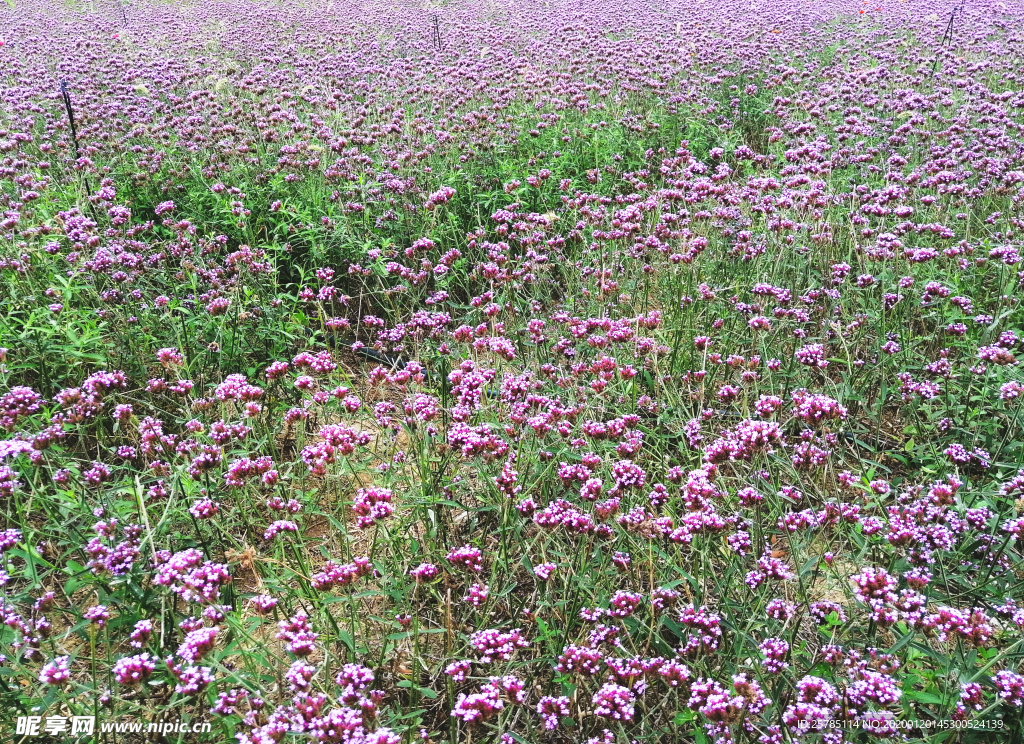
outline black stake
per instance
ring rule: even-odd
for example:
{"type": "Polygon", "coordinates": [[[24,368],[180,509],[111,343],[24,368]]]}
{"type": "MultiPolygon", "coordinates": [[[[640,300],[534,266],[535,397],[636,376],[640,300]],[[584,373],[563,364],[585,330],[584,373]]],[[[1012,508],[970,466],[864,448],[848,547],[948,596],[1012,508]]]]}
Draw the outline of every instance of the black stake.
{"type": "MultiPolygon", "coordinates": [[[[72,140],[74,146],[76,161],[81,158],[76,127],[71,100],[67,89],[65,79],[60,79],[60,85],[63,101],[65,105],[69,120],[71,130],[72,140]]],[[[87,192],[91,194],[91,186],[87,177],[83,172],[83,177],[87,192]]],[[[89,209],[92,214],[94,219],[99,221],[93,205],[90,201],[89,209]]]]}
{"type": "MultiPolygon", "coordinates": [[[[948,40],[950,47],[952,47],[953,39],[954,23],[958,13],[962,16],[965,4],[965,0],[959,7],[954,6],[942,38],[940,42],[940,49],[945,46],[948,40]]],[[[938,52],[935,61],[933,65],[932,76],[936,73],[939,62],[938,52]]]]}
{"type": "Polygon", "coordinates": [[[432,36],[433,46],[437,51],[441,51],[442,45],[438,16],[436,14],[432,16],[432,25],[433,29],[432,36]]]}
{"type": "Polygon", "coordinates": [[[127,28],[128,23],[126,14],[122,0],[116,0],[121,13],[123,22],[123,27],[127,28]]]}
{"type": "Polygon", "coordinates": [[[952,43],[954,22],[958,8],[954,7],[952,11],[943,36],[939,46],[944,46],[948,40],[951,45],[952,43]]]}
{"type": "Polygon", "coordinates": [[[80,159],[80,155],[77,132],[74,117],[71,100],[67,89],[65,80],[61,78],[60,85],[63,101],[65,105],[69,120],[76,158],[76,160],[80,159]]]}

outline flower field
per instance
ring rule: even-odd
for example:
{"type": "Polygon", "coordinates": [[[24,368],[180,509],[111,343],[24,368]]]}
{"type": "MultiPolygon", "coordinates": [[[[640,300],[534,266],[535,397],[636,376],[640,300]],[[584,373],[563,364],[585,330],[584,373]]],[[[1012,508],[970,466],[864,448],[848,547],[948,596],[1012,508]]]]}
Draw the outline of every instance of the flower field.
{"type": "Polygon", "coordinates": [[[0,740],[122,742],[101,721],[209,722],[208,730],[149,735],[157,742],[404,744],[984,742],[1024,742],[1024,31],[1024,4],[983,0],[955,5],[929,0],[454,0],[17,1],[0,7],[0,740]],[[80,716],[96,720],[94,732],[60,728],[80,716]]]}

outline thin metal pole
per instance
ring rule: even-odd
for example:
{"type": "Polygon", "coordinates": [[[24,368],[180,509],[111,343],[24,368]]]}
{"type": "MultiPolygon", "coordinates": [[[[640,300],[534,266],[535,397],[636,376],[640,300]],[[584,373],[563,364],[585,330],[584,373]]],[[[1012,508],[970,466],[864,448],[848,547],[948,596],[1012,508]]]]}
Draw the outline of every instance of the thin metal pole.
{"type": "Polygon", "coordinates": [[[67,89],[65,79],[60,79],[60,87],[64,104],[68,115],[75,152],[76,160],[80,159],[80,153],[77,133],[73,111],[71,100],[67,89]]]}
{"type": "MultiPolygon", "coordinates": [[[[76,159],[76,163],[81,158],[77,132],[71,99],[64,79],[60,79],[60,86],[62,97],[68,116],[76,159]]],[[[91,193],[91,186],[89,182],[88,176],[83,173],[83,178],[87,193],[91,193]]],[[[98,217],[91,201],[88,206],[93,217],[98,223],[98,217]]]]}
{"type": "MultiPolygon", "coordinates": [[[[952,47],[953,39],[954,24],[958,11],[962,15],[965,3],[966,2],[962,2],[958,9],[957,5],[953,7],[950,17],[940,43],[940,49],[945,47],[947,40],[952,47]]],[[[936,51],[936,59],[933,65],[932,74],[933,78],[937,70],[939,63],[939,55],[936,51]]]]}

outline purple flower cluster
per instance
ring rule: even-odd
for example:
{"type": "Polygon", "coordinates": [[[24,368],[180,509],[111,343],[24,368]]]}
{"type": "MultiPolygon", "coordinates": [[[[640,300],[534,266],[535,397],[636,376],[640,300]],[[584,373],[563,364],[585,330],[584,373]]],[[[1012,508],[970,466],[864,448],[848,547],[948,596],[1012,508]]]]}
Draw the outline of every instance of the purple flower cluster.
{"type": "Polygon", "coordinates": [[[468,545],[453,549],[446,556],[447,560],[454,565],[461,566],[475,572],[479,572],[483,570],[482,554],[479,548],[468,545]]]}
{"type": "Polygon", "coordinates": [[[490,663],[495,660],[509,661],[517,648],[527,648],[531,644],[523,637],[520,629],[514,629],[508,633],[504,633],[496,629],[486,629],[473,634],[470,638],[470,645],[478,654],[480,663],[490,663]]]}
{"type": "Polygon", "coordinates": [[[300,657],[309,656],[315,649],[315,642],[319,635],[313,631],[307,613],[300,611],[289,619],[279,621],[277,639],[285,642],[285,650],[300,657]]]}
{"type": "Polygon", "coordinates": [[[189,549],[172,555],[163,556],[159,561],[153,580],[155,584],[170,587],[172,591],[188,602],[213,603],[217,601],[222,587],[232,580],[227,566],[206,561],[198,549],[189,549]]]}
{"type": "Polygon", "coordinates": [[[156,660],[146,653],[119,659],[112,668],[112,673],[119,684],[126,686],[133,686],[146,681],[152,675],[156,668],[156,660]]]}
{"type": "Polygon", "coordinates": [[[366,528],[392,515],[395,510],[391,502],[392,493],[390,489],[375,487],[358,489],[354,498],[352,508],[354,513],[357,517],[357,523],[359,527],[366,528]]]}
{"type": "Polygon", "coordinates": [[[310,582],[313,588],[319,591],[328,591],[335,588],[348,586],[360,578],[374,574],[374,569],[368,557],[355,557],[351,563],[339,564],[333,561],[328,561],[319,572],[313,575],[310,582]]]}

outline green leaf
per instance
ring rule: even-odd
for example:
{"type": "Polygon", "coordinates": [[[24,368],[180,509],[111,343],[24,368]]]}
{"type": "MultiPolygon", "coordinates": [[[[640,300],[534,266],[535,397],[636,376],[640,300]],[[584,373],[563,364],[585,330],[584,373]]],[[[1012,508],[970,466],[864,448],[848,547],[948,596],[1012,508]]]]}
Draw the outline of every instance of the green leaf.
{"type": "Polygon", "coordinates": [[[927,692],[911,690],[904,690],[904,697],[923,703],[940,705],[944,702],[941,697],[927,692]]]}
{"type": "Polygon", "coordinates": [[[689,710],[682,710],[675,715],[672,722],[676,725],[683,725],[692,722],[696,717],[694,712],[689,710]]]}
{"type": "Polygon", "coordinates": [[[520,735],[514,732],[510,732],[512,739],[520,744],[530,744],[529,740],[525,739],[520,735]]]}
{"type": "Polygon", "coordinates": [[[894,654],[913,640],[915,634],[912,632],[907,632],[889,649],[885,652],[888,654],[894,654]]]}

